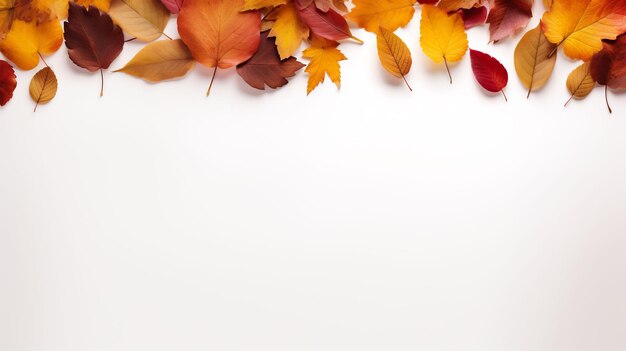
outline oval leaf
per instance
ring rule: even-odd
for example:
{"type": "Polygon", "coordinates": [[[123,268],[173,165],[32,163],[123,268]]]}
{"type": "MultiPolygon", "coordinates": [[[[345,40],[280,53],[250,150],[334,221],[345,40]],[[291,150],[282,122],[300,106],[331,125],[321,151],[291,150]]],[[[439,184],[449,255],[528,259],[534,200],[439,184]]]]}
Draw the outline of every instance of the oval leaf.
{"type": "Polygon", "coordinates": [[[29,91],[31,97],[36,104],[34,108],[35,112],[40,104],[45,104],[51,101],[56,96],[58,85],[57,78],[52,69],[48,67],[43,67],[38,73],[34,75],[30,83],[29,91]]]}
{"type": "Polygon", "coordinates": [[[187,74],[193,67],[195,63],[190,51],[180,39],[175,40],[165,40],[152,43],[148,45],[138,52],[136,56],[122,68],[116,71],[125,73],[145,80],[149,82],[159,82],[165,80],[181,77],[187,74]]]}
{"type": "Polygon", "coordinates": [[[573,99],[583,99],[589,95],[593,89],[595,87],[596,83],[593,79],[590,72],[590,65],[588,62],[579,66],[570,73],[567,79],[566,86],[571,95],[570,99],[566,102],[565,106],[573,99]]]}
{"type": "Polygon", "coordinates": [[[412,65],[412,59],[410,51],[407,45],[396,35],[392,32],[382,27],[381,26],[377,35],[377,43],[379,58],[382,65],[385,69],[393,75],[404,80],[409,90],[412,90],[407,81],[405,76],[409,73],[412,65]]]}
{"type": "Polygon", "coordinates": [[[155,40],[161,36],[169,18],[169,12],[159,0],[113,0],[110,7],[109,14],[113,19],[124,31],[140,40],[149,42],[155,40]]]}
{"type": "Polygon", "coordinates": [[[7,62],[3,60],[0,60],[0,106],[4,106],[10,101],[13,96],[13,93],[17,85],[17,78],[14,70],[12,66],[7,62]]]}
{"type": "Polygon", "coordinates": [[[556,45],[551,43],[546,38],[539,26],[524,35],[518,44],[515,50],[514,57],[515,66],[517,74],[523,84],[528,90],[528,97],[532,91],[542,88],[548,81],[555,67],[557,55],[550,55],[556,49],[556,45]]]}
{"type": "Polygon", "coordinates": [[[508,73],[505,67],[496,59],[489,55],[479,51],[470,49],[471,64],[474,75],[479,84],[487,91],[495,93],[501,92],[505,97],[503,89],[508,85],[508,73]]]}

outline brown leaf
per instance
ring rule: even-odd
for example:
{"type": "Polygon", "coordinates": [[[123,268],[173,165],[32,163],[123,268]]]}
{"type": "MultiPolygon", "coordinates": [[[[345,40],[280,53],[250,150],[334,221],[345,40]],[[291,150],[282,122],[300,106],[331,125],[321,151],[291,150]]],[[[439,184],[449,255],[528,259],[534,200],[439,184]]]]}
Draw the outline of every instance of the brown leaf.
{"type": "Polygon", "coordinates": [[[38,105],[49,103],[56,95],[58,86],[57,77],[50,67],[45,67],[34,75],[31,81],[29,89],[30,95],[31,97],[36,103],[34,111],[37,110],[38,105]]]}
{"type": "Polygon", "coordinates": [[[96,7],[91,6],[87,9],[74,3],[70,3],[69,15],[68,20],[64,25],[65,33],[65,41],[70,59],[78,66],[86,69],[91,72],[100,70],[102,82],[100,95],[103,96],[103,69],[107,69],[110,65],[121,52],[124,44],[124,38],[121,28],[115,25],[109,15],[105,13],[101,13],[96,7]]]}
{"type": "Polygon", "coordinates": [[[288,82],[286,78],[294,76],[296,72],[305,66],[295,58],[291,57],[281,61],[275,42],[275,38],[269,38],[267,31],[261,34],[260,45],[255,55],[247,61],[237,66],[237,73],[251,86],[260,90],[265,90],[265,85],[273,89],[286,85],[288,82]]]}

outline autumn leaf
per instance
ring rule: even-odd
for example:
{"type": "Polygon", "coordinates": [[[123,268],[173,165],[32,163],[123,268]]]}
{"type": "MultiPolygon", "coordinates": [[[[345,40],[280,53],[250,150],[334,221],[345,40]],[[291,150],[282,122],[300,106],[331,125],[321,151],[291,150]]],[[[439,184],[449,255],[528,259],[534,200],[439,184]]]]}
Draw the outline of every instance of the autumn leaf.
{"type": "Polygon", "coordinates": [[[122,72],[145,80],[149,82],[159,82],[165,80],[177,78],[184,76],[194,67],[195,63],[190,51],[180,39],[175,40],[169,40],[157,41],[149,44],[136,54],[134,58],[123,67],[115,72],[122,72]]]}
{"type": "Polygon", "coordinates": [[[407,45],[396,35],[392,32],[382,27],[381,26],[377,35],[377,43],[379,58],[383,67],[390,73],[395,76],[403,79],[409,89],[412,90],[406,79],[406,76],[410,71],[412,64],[412,59],[410,51],[407,45]]]}
{"type": "Polygon", "coordinates": [[[13,96],[13,93],[17,85],[17,78],[14,70],[12,66],[7,62],[3,60],[0,60],[0,106],[4,106],[10,101],[13,96]]]}
{"type": "Polygon", "coordinates": [[[28,4],[28,8],[25,13],[28,12],[31,18],[20,18],[27,21],[34,20],[40,23],[51,21],[51,20],[64,19],[68,10],[68,0],[27,0],[24,5],[28,4]]]}
{"type": "Polygon", "coordinates": [[[268,32],[261,33],[260,45],[256,53],[247,61],[237,66],[237,73],[252,87],[261,90],[265,90],[265,86],[275,89],[286,85],[288,82],[286,78],[294,76],[298,70],[302,69],[305,66],[295,58],[291,57],[281,61],[275,43],[275,39],[268,37],[268,32]]]}
{"type": "Polygon", "coordinates": [[[611,109],[608,102],[608,88],[615,89],[622,89],[626,88],[626,35],[621,35],[614,41],[605,41],[602,50],[594,55],[590,62],[590,72],[594,81],[601,85],[605,85],[605,95],[607,102],[607,106],[611,112],[611,109]]]}
{"type": "Polygon", "coordinates": [[[432,5],[424,5],[422,8],[422,15],[420,29],[421,33],[420,44],[424,53],[432,60],[439,64],[444,63],[448,72],[450,79],[450,83],[452,83],[452,77],[449,68],[449,63],[460,61],[467,51],[468,47],[468,42],[462,18],[457,12],[449,16],[446,11],[440,9],[432,5]]]}
{"type": "Polygon", "coordinates": [[[11,29],[4,40],[0,41],[0,51],[19,68],[25,70],[29,70],[35,68],[39,63],[41,55],[49,55],[57,51],[63,43],[63,35],[60,23],[57,21],[51,21],[41,24],[34,21],[29,23],[19,20],[15,20],[11,29]]]}
{"type": "Polygon", "coordinates": [[[340,66],[339,62],[347,59],[338,48],[339,43],[319,37],[315,37],[312,41],[311,46],[303,51],[303,57],[311,60],[305,71],[309,74],[307,91],[307,95],[311,93],[319,84],[324,82],[326,74],[328,75],[332,82],[336,84],[339,89],[341,82],[340,66]]]}
{"type": "Polygon", "coordinates": [[[497,42],[502,40],[516,33],[527,26],[532,16],[532,10],[533,0],[495,0],[494,4],[489,13],[487,21],[490,25],[490,41],[497,42]]]}
{"type": "Polygon", "coordinates": [[[177,14],[181,11],[180,10],[182,7],[184,0],[161,0],[162,4],[173,14],[177,14]]]}
{"type": "Polygon", "coordinates": [[[447,12],[454,12],[461,9],[470,9],[477,6],[481,3],[481,0],[442,0],[436,5],[441,9],[447,12]]]}
{"type": "Polygon", "coordinates": [[[261,19],[258,11],[240,12],[244,4],[243,0],[232,0],[228,1],[216,0],[185,0],[178,18],[178,28],[180,36],[198,62],[208,67],[214,68],[213,76],[207,94],[209,95],[218,68],[225,69],[230,68],[246,61],[254,55],[260,43],[260,37],[261,19]]]}
{"type": "Polygon", "coordinates": [[[108,12],[111,17],[124,31],[140,40],[148,42],[155,40],[161,36],[169,18],[170,13],[161,2],[160,0],[113,0],[110,8],[108,12]]]}
{"type": "Polygon", "coordinates": [[[34,110],[36,113],[37,107],[41,104],[45,104],[51,101],[56,95],[58,87],[57,77],[50,67],[46,66],[34,75],[30,83],[29,91],[31,97],[36,104],[34,110]]]}
{"type": "Polygon", "coordinates": [[[547,39],[551,42],[563,47],[565,54],[573,59],[590,60],[593,55],[602,49],[602,39],[608,39],[613,40],[626,31],[626,0],[554,0],[551,10],[543,15],[542,22],[543,29],[547,39]]]}
{"type": "Polygon", "coordinates": [[[109,11],[111,3],[111,0],[75,0],[73,1],[80,5],[87,8],[90,6],[94,6],[98,8],[100,10],[105,12],[109,11]]]}
{"type": "Polygon", "coordinates": [[[245,0],[244,6],[242,7],[242,11],[256,10],[268,7],[275,7],[286,4],[288,0],[245,0]]]}
{"type": "Polygon", "coordinates": [[[505,99],[508,100],[503,89],[508,85],[508,73],[505,67],[496,59],[489,55],[479,51],[470,49],[471,64],[474,75],[479,84],[487,91],[495,93],[501,92],[505,99]]]}
{"type": "Polygon", "coordinates": [[[266,18],[274,21],[269,34],[270,37],[275,37],[278,50],[281,59],[285,59],[293,55],[296,50],[301,46],[302,41],[307,39],[309,36],[309,29],[307,25],[301,21],[298,12],[293,3],[289,3],[279,7],[266,18]]]}
{"type": "Polygon", "coordinates": [[[399,28],[405,26],[410,22],[414,15],[415,11],[414,7],[416,2],[415,0],[353,0],[352,2],[355,6],[347,16],[348,19],[370,32],[376,33],[381,26],[391,31],[394,31],[399,28]]]}
{"type": "Polygon", "coordinates": [[[340,11],[347,12],[348,10],[345,4],[345,0],[298,0],[298,3],[301,9],[310,6],[313,2],[317,8],[325,12],[326,12],[333,7],[340,11]]]}
{"type": "Polygon", "coordinates": [[[101,13],[96,7],[91,6],[87,9],[79,5],[71,3],[70,6],[68,20],[64,25],[65,33],[65,42],[70,59],[78,66],[86,69],[91,72],[100,71],[101,77],[101,85],[100,96],[103,96],[104,81],[103,70],[108,68],[112,62],[121,53],[124,43],[124,37],[122,31],[118,26],[114,24],[110,16],[105,13],[101,13]]]}
{"type": "Polygon", "coordinates": [[[469,9],[463,9],[459,10],[463,19],[464,23],[465,29],[469,29],[475,27],[485,24],[488,17],[489,9],[485,6],[480,6],[476,7],[473,7],[469,9]]]}
{"type": "Polygon", "coordinates": [[[315,5],[311,4],[310,6],[299,10],[299,15],[302,20],[310,29],[313,34],[329,40],[336,41],[350,38],[362,44],[363,41],[353,36],[347,23],[343,16],[332,10],[325,12],[318,9],[315,5]]]}
{"type": "Polygon", "coordinates": [[[568,76],[566,84],[567,88],[571,95],[570,99],[564,104],[567,106],[571,100],[576,99],[582,99],[588,96],[596,85],[596,83],[591,75],[589,61],[575,68],[568,76]]]}
{"type": "Polygon", "coordinates": [[[523,84],[528,90],[528,98],[532,91],[542,88],[548,81],[552,73],[556,63],[556,55],[549,56],[556,47],[556,45],[549,42],[545,37],[540,25],[524,35],[516,47],[514,57],[516,71],[518,76],[523,84]]]}

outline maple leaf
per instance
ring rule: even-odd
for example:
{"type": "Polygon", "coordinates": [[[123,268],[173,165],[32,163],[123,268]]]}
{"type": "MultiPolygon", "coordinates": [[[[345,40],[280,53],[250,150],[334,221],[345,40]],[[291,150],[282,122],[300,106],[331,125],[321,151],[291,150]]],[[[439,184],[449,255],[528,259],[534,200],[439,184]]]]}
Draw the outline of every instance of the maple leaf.
{"type": "Polygon", "coordinates": [[[113,0],[110,8],[108,12],[112,19],[126,32],[140,40],[148,42],[155,40],[161,36],[168,21],[170,13],[160,0],[113,0]]]}
{"type": "Polygon", "coordinates": [[[10,31],[6,36],[4,40],[0,41],[0,51],[19,68],[25,70],[29,70],[35,68],[39,63],[41,55],[49,55],[57,51],[63,43],[63,36],[61,26],[58,21],[51,21],[40,24],[34,21],[29,23],[19,20],[15,20],[10,31]]]}
{"type": "Polygon", "coordinates": [[[303,8],[298,7],[299,15],[302,20],[310,29],[313,34],[329,40],[336,41],[350,38],[362,44],[363,41],[353,36],[347,23],[343,16],[332,10],[325,12],[318,9],[315,5],[312,4],[307,7],[303,8]]]}
{"type": "Polygon", "coordinates": [[[479,51],[470,49],[471,64],[474,75],[479,84],[487,91],[495,93],[501,92],[505,99],[508,100],[503,89],[508,85],[508,73],[505,67],[496,59],[489,55],[479,51]]]}
{"type": "Polygon", "coordinates": [[[452,78],[449,67],[449,63],[460,61],[467,51],[468,47],[468,42],[463,21],[460,15],[457,12],[449,16],[446,11],[440,9],[432,5],[424,5],[422,9],[422,15],[420,27],[421,35],[420,40],[420,44],[424,53],[436,63],[444,63],[450,78],[450,83],[452,83],[452,78]]]}
{"type": "Polygon", "coordinates": [[[516,47],[514,57],[516,71],[523,84],[528,90],[528,98],[530,95],[531,91],[542,88],[548,81],[552,73],[556,63],[556,55],[549,55],[555,49],[556,45],[551,43],[546,39],[540,25],[524,35],[516,47]]]}
{"type": "Polygon", "coordinates": [[[533,0],[495,0],[494,4],[489,13],[487,21],[490,25],[490,40],[493,42],[497,42],[509,36],[513,35],[518,31],[526,27],[532,17],[532,10],[533,0]]]}
{"type": "Polygon", "coordinates": [[[256,53],[247,61],[237,66],[237,73],[252,87],[261,90],[265,90],[266,85],[273,89],[286,85],[288,82],[286,78],[294,76],[298,70],[302,69],[305,66],[295,58],[291,57],[281,61],[275,42],[275,38],[268,37],[268,32],[261,33],[260,45],[256,53]]]}
{"type": "Polygon", "coordinates": [[[570,73],[567,79],[566,85],[568,90],[571,94],[570,98],[565,104],[566,107],[572,99],[582,99],[588,96],[596,85],[596,83],[591,75],[589,62],[585,62],[585,63],[579,66],[570,73]]]}
{"type": "Polygon", "coordinates": [[[380,60],[383,67],[394,76],[403,79],[408,88],[412,91],[412,89],[406,80],[406,76],[410,71],[412,64],[412,59],[410,51],[407,45],[396,35],[392,32],[382,27],[381,26],[377,35],[377,46],[380,60]]]}
{"type": "Polygon", "coordinates": [[[180,10],[182,7],[184,0],[161,0],[161,1],[166,8],[173,14],[177,14],[181,11],[180,10]]]}
{"type": "Polygon", "coordinates": [[[31,97],[36,103],[34,110],[36,113],[37,107],[41,104],[45,104],[51,101],[56,95],[58,87],[57,77],[50,67],[46,66],[32,77],[29,88],[29,92],[31,97]]]}
{"type": "Polygon", "coordinates": [[[275,37],[281,60],[290,57],[300,46],[302,41],[307,39],[309,36],[309,29],[307,25],[301,21],[294,3],[289,3],[279,7],[271,14],[266,18],[274,21],[269,34],[270,37],[275,37]]]}
{"type": "Polygon", "coordinates": [[[157,82],[181,77],[187,74],[195,65],[195,61],[190,51],[180,39],[175,40],[169,40],[157,41],[149,44],[140,51],[122,68],[114,72],[122,72],[145,80],[149,82],[157,82]]]}
{"type": "Polygon", "coordinates": [[[542,26],[547,39],[553,43],[563,47],[565,54],[571,58],[587,61],[597,52],[602,49],[602,39],[608,39],[613,40],[626,31],[626,0],[554,0],[551,10],[543,15],[542,26]]]}
{"type": "Polygon", "coordinates": [[[398,28],[406,26],[410,22],[414,15],[415,11],[414,7],[416,2],[415,0],[353,0],[352,2],[355,6],[347,16],[348,19],[366,30],[374,33],[378,31],[379,27],[383,27],[394,32],[398,28]]]}
{"type": "Polygon", "coordinates": [[[17,85],[17,78],[14,70],[12,66],[7,62],[3,60],[0,60],[0,106],[4,106],[10,101],[13,96],[13,93],[17,85]]]}
{"type": "Polygon", "coordinates": [[[185,0],[178,18],[178,28],[180,36],[191,52],[195,60],[206,66],[214,69],[207,95],[209,95],[218,68],[225,69],[230,68],[246,61],[255,54],[260,42],[261,17],[258,11],[239,12],[244,4],[243,0],[232,0],[228,1],[216,0],[185,0]]]}
{"type": "Polygon", "coordinates": [[[347,59],[338,48],[339,43],[319,37],[314,37],[310,47],[303,51],[303,57],[307,58],[311,60],[305,71],[310,75],[308,80],[307,95],[311,93],[319,84],[324,82],[326,74],[330,77],[331,81],[335,83],[339,89],[341,82],[340,66],[339,62],[347,59]]]}
{"type": "Polygon", "coordinates": [[[122,31],[119,26],[115,25],[109,15],[99,11],[96,7],[92,6],[85,8],[72,2],[70,6],[68,20],[64,23],[65,35],[65,42],[70,59],[78,66],[83,68],[91,72],[100,71],[101,77],[101,85],[100,96],[103,96],[104,83],[103,70],[108,68],[113,61],[118,57],[122,50],[124,43],[124,37],[122,31]]]}
{"type": "Polygon", "coordinates": [[[609,111],[611,111],[608,101],[608,88],[617,89],[621,89],[626,88],[626,35],[621,35],[614,41],[605,41],[603,45],[603,49],[594,55],[590,62],[590,73],[595,82],[605,86],[605,94],[609,111]]]}

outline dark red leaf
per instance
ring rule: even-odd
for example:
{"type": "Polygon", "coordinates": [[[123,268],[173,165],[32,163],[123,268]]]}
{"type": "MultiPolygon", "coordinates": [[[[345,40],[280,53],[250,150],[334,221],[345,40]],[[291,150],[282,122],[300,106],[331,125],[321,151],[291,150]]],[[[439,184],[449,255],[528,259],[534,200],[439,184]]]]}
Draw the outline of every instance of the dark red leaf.
{"type": "Polygon", "coordinates": [[[7,62],[3,60],[0,60],[0,106],[4,106],[10,101],[13,96],[13,93],[17,85],[16,75],[12,66],[7,62]]]}
{"type": "Polygon", "coordinates": [[[288,82],[286,78],[294,76],[296,72],[306,66],[293,57],[290,57],[281,61],[275,42],[276,38],[268,38],[268,32],[262,32],[260,45],[255,55],[247,61],[237,66],[237,73],[251,86],[260,90],[265,90],[265,84],[273,89],[286,85],[288,82]]]}
{"type": "Polygon", "coordinates": [[[614,41],[605,41],[603,49],[594,55],[590,62],[590,71],[591,75],[596,82],[602,85],[606,85],[613,89],[617,89],[626,88],[626,34],[623,34],[614,41]]]}
{"type": "MultiPolygon", "coordinates": [[[[303,8],[297,6],[299,15],[302,20],[311,30],[314,34],[327,39],[335,41],[350,38],[362,43],[362,41],[354,37],[351,32],[348,24],[343,16],[331,9],[326,12],[321,11],[313,4],[303,8]]],[[[297,2],[303,0],[296,0],[297,2]]]]}
{"type": "Polygon", "coordinates": [[[481,86],[488,91],[496,93],[499,92],[503,92],[503,89],[508,85],[508,73],[505,67],[496,59],[489,55],[482,52],[470,49],[470,53],[472,69],[476,79],[481,86]]]}
{"type": "Polygon", "coordinates": [[[479,6],[477,7],[473,7],[469,9],[460,9],[463,20],[464,20],[465,28],[468,29],[485,24],[489,12],[486,6],[479,6]]]}

